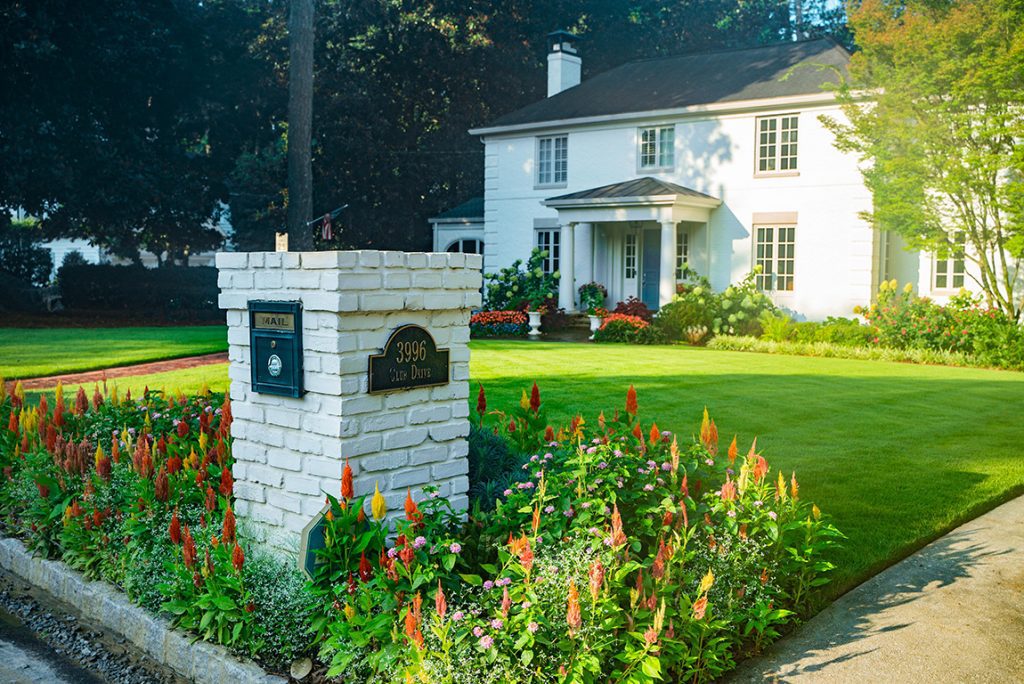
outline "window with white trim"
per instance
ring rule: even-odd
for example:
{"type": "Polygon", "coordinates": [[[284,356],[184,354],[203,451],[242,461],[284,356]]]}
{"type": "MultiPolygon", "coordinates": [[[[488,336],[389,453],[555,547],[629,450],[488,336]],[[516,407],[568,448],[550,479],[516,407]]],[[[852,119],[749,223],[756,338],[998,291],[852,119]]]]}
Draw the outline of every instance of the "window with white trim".
{"type": "Polygon", "coordinates": [[[542,269],[547,274],[552,274],[559,270],[560,266],[560,229],[542,229],[536,231],[535,246],[539,249],[547,253],[542,263],[542,269]]]}
{"type": "Polygon", "coordinates": [[[567,136],[560,136],[544,137],[538,138],[537,157],[537,185],[546,185],[565,184],[567,180],[567,136]]]}
{"type": "Polygon", "coordinates": [[[795,226],[786,226],[756,225],[755,230],[755,266],[761,267],[755,278],[756,287],[764,291],[792,291],[794,287],[795,226]]]}
{"type": "Polygon", "coordinates": [[[965,242],[965,234],[958,231],[950,245],[949,250],[946,257],[933,256],[933,289],[937,290],[958,289],[963,288],[965,283],[965,260],[964,256],[965,242]]]}
{"type": "Polygon", "coordinates": [[[639,129],[639,168],[644,169],[670,169],[674,167],[674,126],[666,127],[652,127],[639,129]]]}
{"type": "Polygon", "coordinates": [[[798,117],[795,113],[787,115],[757,118],[757,173],[797,171],[798,117]]]}
{"type": "Polygon", "coordinates": [[[637,276],[637,270],[638,266],[637,259],[638,255],[637,246],[638,241],[636,233],[628,233],[625,235],[624,248],[624,277],[627,279],[635,279],[637,276]]]}
{"type": "Polygon", "coordinates": [[[460,253],[483,254],[484,244],[482,240],[465,238],[457,240],[448,245],[446,251],[450,253],[460,253]]]}
{"type": "Polygon", "coordinates": [[[676,280],[680,281],[684,279],[684,271],[687,267],[689,259],[688,231],[682,228],[677,228],[676,245],[676,280]]]}

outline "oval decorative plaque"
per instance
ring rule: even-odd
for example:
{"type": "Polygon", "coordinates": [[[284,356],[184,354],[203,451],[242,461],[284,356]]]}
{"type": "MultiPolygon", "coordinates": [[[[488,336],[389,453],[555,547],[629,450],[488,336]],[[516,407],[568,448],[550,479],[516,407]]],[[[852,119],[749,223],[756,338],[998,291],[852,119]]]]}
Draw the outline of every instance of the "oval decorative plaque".
{"type": "Polygon", "coordinates": [[[427,330],[417,325],[405,325],[393,331],[383,348],[382,353],[369,356],[369,394],[449,384],[449,349],[437,349],[436,342],[427,330]]]}

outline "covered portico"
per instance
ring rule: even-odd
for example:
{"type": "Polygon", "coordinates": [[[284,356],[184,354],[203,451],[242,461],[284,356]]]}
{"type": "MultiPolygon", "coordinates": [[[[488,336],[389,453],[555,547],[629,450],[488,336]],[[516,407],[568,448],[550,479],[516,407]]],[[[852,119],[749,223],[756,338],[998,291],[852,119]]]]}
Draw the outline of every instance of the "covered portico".
{"type": "Polygon", "coordinates": [[[670,301],[676,291],[676,284],[682,268],[693,266],[694,257],[698,254],[703,267],[695,270],[710,272],[709,223],[711,212],[721,204],[721,200],[676,184],[649,177],[636,179],[550,198],[542,203],[557,210],[560,229],[560,281],[559,306],[568,311],[576,310],[577,287],[595,280],[608,287],[610,303],[636,295],[654,310],[670,301]]]}

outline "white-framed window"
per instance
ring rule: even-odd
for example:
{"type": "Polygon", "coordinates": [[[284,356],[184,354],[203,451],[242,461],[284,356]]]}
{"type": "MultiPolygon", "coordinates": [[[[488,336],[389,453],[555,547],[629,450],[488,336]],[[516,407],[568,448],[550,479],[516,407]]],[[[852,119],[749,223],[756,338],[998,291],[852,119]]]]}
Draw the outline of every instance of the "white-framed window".
{"type": "Polygon", "coordinates": [[[624,277],[627,279],[634,279],[637,277],[638,263],[638,242],[636,233],[626,233],[624,243],[624,277]]]}
{"type": "Polygon", "coordinates": [[[682,228],[677,228],[676,243],[676,280],[681,281],[684,277],[684,271],[688,263],[689,259],[688,231],[682,228]]]}
{"type": "Polygon", "coordinates": [[[962,232],[958,232],[951,241],[949,251],[945,257],[933,256],[933,290],[958,290],[964,287],[966,274],[964,253],[965,245],[965,236],[962,232]]]}
{"type": "Polygon", "coordinates": [[[537,149],[537,185],[554,185],[565,184],[567,180],[568,139],[566,135],[538,138],[537,149]]]}
{"type": "Polygon", "coordinates": [[[548,252],[542,264],[542,268],[546,274],[551,274],[559,270],[560,266],[560,229],[540,229],[535,232],[535,246],[543,251],[548,252]]]}
{"type": "Polygon", "coordinates": [[[761,117],[756,118],[757,136],[757,152],[756,173],[795,172],[797,168],[798,132],[798,116],[793,113],[779,116],[761,117]]]}
{"type": "Polygon", "coordinates": [[[639,168],[644,169],[670,169],[674,167],[674,126],[665,127],[649,127],[639,129],[639,168]]]}
{"type": "Polygon", "coordinates": [[[795,241],[795,225],[755,225],[755,266],[760,266],[760,272],[756,276],[755,281],[758,288],[764,291],[794,291],[795,241]]]}
{"type": "Polygon", "coordinates": [[[464,238],[456,240],[447,246],[445,252],[458,253],[484,254],[484,241],[477,239],[464,238]]]}

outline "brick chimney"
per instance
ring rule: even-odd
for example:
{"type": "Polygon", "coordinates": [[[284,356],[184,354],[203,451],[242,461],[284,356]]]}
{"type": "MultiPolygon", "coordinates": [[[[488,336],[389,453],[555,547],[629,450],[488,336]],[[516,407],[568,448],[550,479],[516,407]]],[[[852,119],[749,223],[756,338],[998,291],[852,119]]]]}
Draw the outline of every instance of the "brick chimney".
{"type": "Polygon", "coordinates": [[[547,95],[550,97],[579,84],[581,80],[581,59],[578,53],[577,44],[579,39],[573,34],[563,30],[559,30],[548,34],[547,74],[548,78],[547,95]]]}

